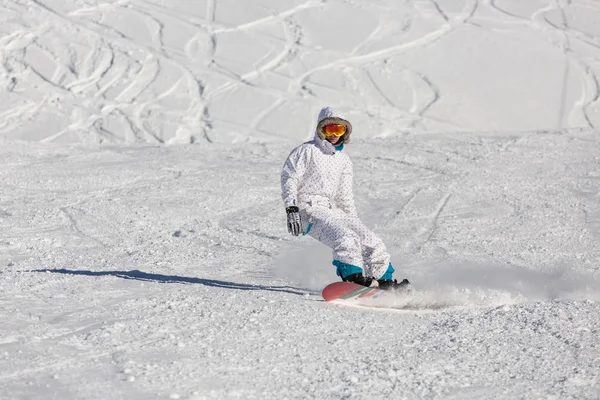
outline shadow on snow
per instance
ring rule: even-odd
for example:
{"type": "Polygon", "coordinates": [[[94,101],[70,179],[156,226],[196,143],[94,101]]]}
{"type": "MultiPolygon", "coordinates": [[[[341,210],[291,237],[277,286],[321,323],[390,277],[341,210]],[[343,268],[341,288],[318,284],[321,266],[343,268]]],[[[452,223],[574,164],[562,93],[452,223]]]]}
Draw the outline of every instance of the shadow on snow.
{"type": "Polygon", "coordinates": [[[198,284],[213,287],[242,290],[259,290],[289,293],[299,295],[303,295],[308,293],[313,294],[313,292],[305,289],[288,286],[269,286],[263,285],[245,284],[216,280],[180,276],[149,273],[137,270],[125,271],[97,271],[81,270],[59,269],[42,269],[38,270],[30,270],[30,272],[36,272],[53,273],[69,275],[96,276],[112,276],[124,279],[128,279],[160,283],[198,284]]]}

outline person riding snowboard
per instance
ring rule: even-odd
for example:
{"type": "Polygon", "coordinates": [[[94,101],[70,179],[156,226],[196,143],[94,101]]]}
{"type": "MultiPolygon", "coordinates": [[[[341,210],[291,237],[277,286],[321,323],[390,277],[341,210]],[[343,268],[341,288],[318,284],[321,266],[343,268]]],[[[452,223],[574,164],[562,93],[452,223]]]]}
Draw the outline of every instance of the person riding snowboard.
{"type": "Polygon", "coordinates": [[[394,269],[390,261],[390,256],[384,244],[358,217],[353,198],[353,169],[351,160],[343,150],[345,145],[349,142],[352,126],[338,110],[326,106],[320,111],[314,139],[299,146],[292,151],[284,164],[281,176],[282,196],[286,211],[288,231],[297,237],[300,233],[309,235],[332,249],[333,253],[333,264],[336,268],[336,272],[343,280],[369,287],[378,287],[385,290],[403,288],[410,283],[405,278],[401,283],[391,279],[394,269]]]}

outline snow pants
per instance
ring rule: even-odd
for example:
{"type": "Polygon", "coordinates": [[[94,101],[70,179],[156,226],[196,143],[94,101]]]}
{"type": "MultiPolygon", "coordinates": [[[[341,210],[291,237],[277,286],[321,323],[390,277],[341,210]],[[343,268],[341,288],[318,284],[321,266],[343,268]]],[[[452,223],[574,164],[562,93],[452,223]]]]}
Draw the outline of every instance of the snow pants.
{"type": "Polygon", "coordinates": [[[383,242],[368,228],[362,222],[358,217],[349,215],[340,209],[323,206],[309,206],[301,210],[304,232],[332,249],[334,264],[337,268],[338,273],[342,278],[353,273],[364,272],[365,277],[373,277],[380,280],[385,273],[385,279],[391,279],[392,268],[390,262],[390,256],[383,242]]]}

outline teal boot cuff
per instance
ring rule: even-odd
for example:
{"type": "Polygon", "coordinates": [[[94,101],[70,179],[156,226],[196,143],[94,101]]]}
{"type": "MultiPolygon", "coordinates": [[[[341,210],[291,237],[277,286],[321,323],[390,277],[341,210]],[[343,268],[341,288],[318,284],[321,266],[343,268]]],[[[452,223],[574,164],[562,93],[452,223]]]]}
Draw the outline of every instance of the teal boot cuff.
{"type": "Polygon", "coordinates": [[[348,276],[353,274],[358,273],[362,274],[363,270],[359,267],[354,265],[341,262],[337,260],[335,260],[331,263],[336,267],[336,274],[341,277],[344,278],[348,276]]]}
{"type": "Polygon", "coordinates": [[[392,280],[392,276],[395,271],[395,269],[393,268],[391,263],[389,263],[388,267],[385,273],[384,274],[380,279],[381,280],[392,280]]]}

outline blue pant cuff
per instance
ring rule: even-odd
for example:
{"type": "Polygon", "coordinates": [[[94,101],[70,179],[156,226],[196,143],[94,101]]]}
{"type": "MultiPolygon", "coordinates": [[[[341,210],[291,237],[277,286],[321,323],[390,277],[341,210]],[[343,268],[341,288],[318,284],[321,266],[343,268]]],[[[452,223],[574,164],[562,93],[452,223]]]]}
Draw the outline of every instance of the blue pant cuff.
{"type": "Polygon", "coordinates": [[[392,276],[394,271],[395,273],[395,269],[393,268],[391,263],[390,262],[386,271],[382,277],[379,279],[384,280],[392,280],[392,276]]]}
{"type": "Polygon", "coordinates": [[[344,278],[348,276],[353,274],[358,273],[362,274],[363,270],[359,267],[351,264],[344,263],[340,261],[336,260],[335,259],[332,263],[336,268],[336,274],[341,277],[344,278]]]}

